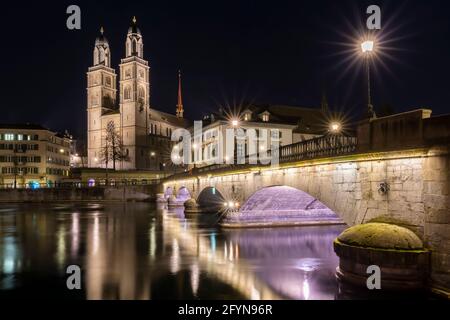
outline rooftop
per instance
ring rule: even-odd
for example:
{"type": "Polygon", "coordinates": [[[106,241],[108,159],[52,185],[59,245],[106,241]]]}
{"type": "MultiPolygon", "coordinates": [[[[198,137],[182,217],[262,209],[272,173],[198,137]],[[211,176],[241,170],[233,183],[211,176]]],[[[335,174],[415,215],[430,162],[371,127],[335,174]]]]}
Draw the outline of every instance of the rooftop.
{"type": "Polygon", "coordinates": [[[0,129],[15,129],[34,130],[41,130],[52,131],[47,128],[37,124],[25,123],[23,124],[0,124],[0,129]]]}

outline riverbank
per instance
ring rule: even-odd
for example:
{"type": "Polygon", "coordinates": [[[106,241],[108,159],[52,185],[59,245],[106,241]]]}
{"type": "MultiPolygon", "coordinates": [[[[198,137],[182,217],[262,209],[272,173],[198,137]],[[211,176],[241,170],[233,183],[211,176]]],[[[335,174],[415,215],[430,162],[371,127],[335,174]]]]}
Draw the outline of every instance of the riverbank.
{"type": "Polygon", "coordinates": [[[73,188],[62,188],[24,189],[6,189],[0,190],[0,203],[51,203],[57,201],[71,202],[88,201],[143,201],[143,202],[156,200],[156,186],[152,185],[145,186],[141,185],[139,186],[95,187],[73,188]]]}

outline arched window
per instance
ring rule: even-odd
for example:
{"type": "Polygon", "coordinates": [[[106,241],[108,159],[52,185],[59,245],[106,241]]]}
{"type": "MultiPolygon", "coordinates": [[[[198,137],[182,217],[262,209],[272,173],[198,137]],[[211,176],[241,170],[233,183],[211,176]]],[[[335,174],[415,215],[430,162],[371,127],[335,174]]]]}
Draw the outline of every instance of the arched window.
{"type": "Polygon", "coordinates": [[[145,91],[143,87],[139,87],[138,91],[138,95],[139,99],[145,99],[145,91]]]}
{"type": "Polygon", "coordinates": [[[132,43],[132,54],[136,54],[137,52],[137,44],[135,40],[133,40],[132,43]]]}
{"type": "Polygon", "coordinates": [[[131,99],[131,90],[129,86],[127,86],[126,88],[125,86],[124,93],[124,99],[127,100],[131,99]]]}

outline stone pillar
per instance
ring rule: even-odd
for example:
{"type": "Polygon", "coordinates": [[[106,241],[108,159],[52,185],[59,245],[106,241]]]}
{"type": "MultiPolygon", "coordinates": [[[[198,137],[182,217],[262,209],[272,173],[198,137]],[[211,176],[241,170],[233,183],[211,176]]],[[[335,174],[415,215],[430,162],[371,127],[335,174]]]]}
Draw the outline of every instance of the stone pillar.
{"type": "Polygon", "coordinates": [[[424,160],[424,188],[423,192],[424,198],[425,220],[425,242],[432,251],[431,276],[431,284],[434,289],[443,293],[450,294],[450,201],[449,192],[450,170],[450,155],[442,155],[435,157],[429,157],[424,160]]]}

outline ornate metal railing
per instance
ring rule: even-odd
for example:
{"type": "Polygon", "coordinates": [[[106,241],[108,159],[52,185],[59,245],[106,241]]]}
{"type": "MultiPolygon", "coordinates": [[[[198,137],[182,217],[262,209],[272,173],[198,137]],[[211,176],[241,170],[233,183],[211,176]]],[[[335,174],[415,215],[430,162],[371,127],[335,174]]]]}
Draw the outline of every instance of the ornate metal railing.
{"type": "Polygon", "coordinates": [[[280,163],[322,157],[337,156],[352,153],[356,151],[357,141],[356,137],[337,135],[327,135],[321,137],[289,145],[283,146],[279,149],[279,158],[280,163]]]}
{"type": "MultiPolygon", "coordinates": [[[[317,158],[337,156],[350,154],[356,152],[357,144],[357,138],[352,136],[334,135],[328,135],[280,147],[278,150],[271,151],[270,149],[264,157],[269,160],[272,156],[272,152],[277,152],[278,154],[279,163],[284,163],[317,158]]],[[[253,165],[249,163],[249,155],[246,158],[245,164],[241,165],[231,164],[216,164],[195,168],[189,173],[203,173],[216,170],[243,167],[250,167],[253,165]]],[[[259,158],[259,155],[253,158],[259,158]]],[[[237,158],[235,153],[235,159],[237,158]]]]}

